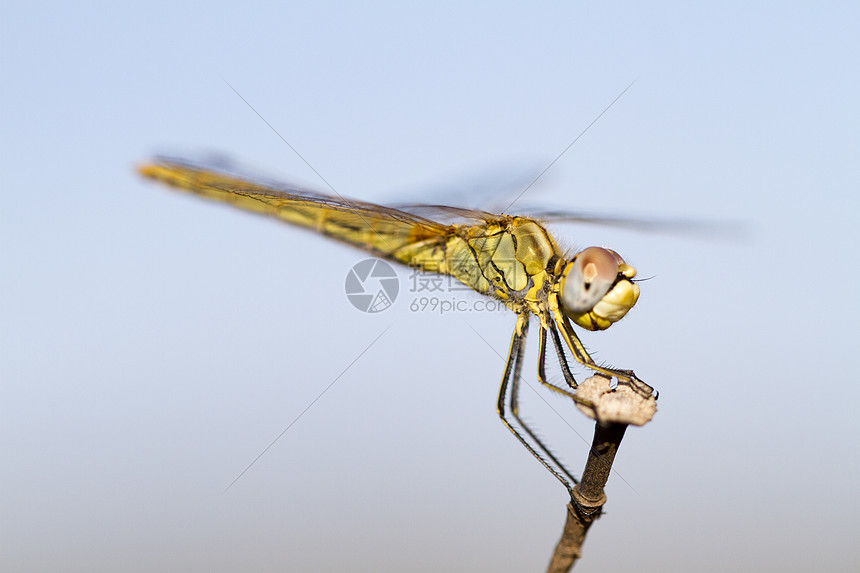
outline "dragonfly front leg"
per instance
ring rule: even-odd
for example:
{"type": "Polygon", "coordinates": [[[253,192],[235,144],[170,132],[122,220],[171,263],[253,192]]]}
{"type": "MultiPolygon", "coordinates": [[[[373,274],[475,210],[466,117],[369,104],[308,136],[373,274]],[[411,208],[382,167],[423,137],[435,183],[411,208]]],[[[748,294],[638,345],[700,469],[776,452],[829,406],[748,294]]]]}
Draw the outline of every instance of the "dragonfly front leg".
{"type": "Polygon", "coordinates": [[[546,333],[548,329],[552,332],[561,367],[570,386],[575,390],[577,386],[569,369],[558,335],[549,319],[542,320],[540,339],[538,366],[538,379],[545,386],[558,393],[570,398],[576,403],[595,410],[594,404],[590,401],[578,395],[563,388],[558,387],[548,381],[545,374],[546,346],[546,333]]]}
{"type": "Polygon", "coordinates": [[[513,335],[497,402],[497,411],[502,421],[524,447],[555,477],[571,492],[573,487],[577,480],[541,441],[520,417],[518,404],[519,382],[529,318],[528,313],[518,314],[516,327],[513,335]],[[535,449],[507,418],[505,399],[509,382],[511,386],[510,413],[526,434],[536,443],[540,453],[535,449]],[[544,457],[545,455],[556,467],[549,463],[544,457]]]}
{"type": "MultiPolygon", "coordinates": [[[[548,381],[545,372],[546,350],[546,331],[551,329],[551,323],[546,319],[542,319],[541,331],[539,341],[538,371],[537,373],[539,382],[546,387],[558,393],[570,398],[575,402],[588,406],[592,406],[592,404],[566,389],[556,386],[548,381]]],[[[569,384],[575,389],[576,384],[567,366],[563,353],[559,353],[559,359],[562,366],[562,370],[567,372],[565,376],[569,384]]]]}
{"type": "Polygon", "coordinates": [[[552,311],[553,319],[565,342],[576,360],[588,368],[597,372],[617,379],[618,383],[627,385],[643,396],[653,395],[654,389],[636,376],[632,370],[617,369],[609,368],[597,365],[586,350],[576,334],[567,316],[563,314],[556,304],[552,311]]]}

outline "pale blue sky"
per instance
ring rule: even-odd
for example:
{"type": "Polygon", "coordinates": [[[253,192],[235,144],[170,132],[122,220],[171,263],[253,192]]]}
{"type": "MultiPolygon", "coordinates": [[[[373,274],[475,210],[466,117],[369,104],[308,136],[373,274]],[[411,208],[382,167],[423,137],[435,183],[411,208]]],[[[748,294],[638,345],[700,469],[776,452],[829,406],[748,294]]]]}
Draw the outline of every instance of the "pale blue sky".
{"type": "MultiPolygon", "coordinates": [[[[566,493],[511,437],[494,414],[497,389],[514,317],[505,313],[410,313],[408,292],[386,313],[362,315],[343,296],[344,277],[364,254],[283,225],[178,195],[138,180],[133,166],[156,152],[225,154],[270,175],[322,185],[313,173],[221,80],[227,80],[343,195],[383,202],[500,169],[551,162],[632,80],[636,82],[525,198],[578,210],[665,217],[743,218],[753,233],[749,242],[721,242],[570,225],[556,231],[565,246],[604,244],[622,253],[646,278],[639,304],[620,325],[583,338],[599,359],[632,369],[662,392],[653,424],[628,431],[609,484],[607,514],[592,528],[579,570],[704,571],[846,571],[860,567],[853,545],[860,525],[858,384],[853,375],[858,342],[857,259],[860,174],[860,10],[851,1],[800,8],[778,3],[545,3],[528,7],[506,2],[414,8],[395,3],[370,5],[148,2],[123,6],[5,3],[0,14],[3,203],[0,212],[0,542],[6,570],[539,571],[544,567],[563,524],[566,493]],[[389,330],[344,374],[322,399],[225,494],[234,477],[388,326],[389,330]]],[[[527,390],[525,413],[577,472],[584,464],[586,444],[527,390]]],[[[550,400],[588,441],[592,426],[564,400],[550,400]]],[[[534,381],[534,339],[524,373],[534,381]]]]}

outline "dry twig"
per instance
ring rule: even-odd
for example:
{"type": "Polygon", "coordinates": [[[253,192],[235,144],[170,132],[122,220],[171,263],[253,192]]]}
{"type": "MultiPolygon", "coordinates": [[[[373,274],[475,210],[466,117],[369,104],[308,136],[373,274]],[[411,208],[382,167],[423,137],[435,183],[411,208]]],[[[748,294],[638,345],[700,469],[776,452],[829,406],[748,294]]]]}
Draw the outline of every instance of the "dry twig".
{"type": "Polygon", "coordinates": [[[593,440],[580,483],[574,486],[571,501],[567,507],[567,518],[561,538],[557,545],[548,569],[548,573],[564,573],[569,571],[580,557],[585,537],[592,523],[601,515],[606,499],[604,489],[610,474],[613,461],[628,425],[643,425],[651,419],[656,411],[656,397],[651,394],[651,388],[620,385],[613,390],[610,386],[610,380],[602,376],[593,376],[582,382],[575,393],[582,398],[587,405],[576,404],[586,415],[596,420],[593,440]]]}

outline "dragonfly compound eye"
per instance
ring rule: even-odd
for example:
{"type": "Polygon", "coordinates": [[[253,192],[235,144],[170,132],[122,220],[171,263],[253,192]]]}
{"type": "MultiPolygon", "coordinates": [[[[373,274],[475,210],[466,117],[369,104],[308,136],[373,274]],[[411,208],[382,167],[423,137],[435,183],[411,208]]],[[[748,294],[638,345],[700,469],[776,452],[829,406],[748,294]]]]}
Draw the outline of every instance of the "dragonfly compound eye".
{"type": "Polygon", "coordinates": [[[639,296],[639,287],[631,280],[636,274],[635,269],[625,263],[621,257],[613,251],[598,247],[589,247],[577,255],[564,269],[560,285],[562,302],[569,317],[578,325],[589,330],[604,330],[623,317],[635,304],[639,296]]]}
{"type": "Polygon", "coordinates": [[[561,294],[564,305],[569,312],[578,314],[589,312],[609,291],[618,276],[619,266],[617,255],[606,249],[598,247],[589,247],[578,254],[564,271],[561,294]]]}

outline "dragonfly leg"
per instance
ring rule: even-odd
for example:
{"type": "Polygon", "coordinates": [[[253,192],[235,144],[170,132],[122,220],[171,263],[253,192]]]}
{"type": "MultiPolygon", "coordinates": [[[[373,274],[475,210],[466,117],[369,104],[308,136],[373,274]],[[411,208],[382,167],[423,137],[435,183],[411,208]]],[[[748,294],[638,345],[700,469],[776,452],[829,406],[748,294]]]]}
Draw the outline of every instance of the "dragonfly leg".
{"type": "Polygon", "coordinates": [[[518,401],[519,383],[529,316],[526,312],[518,316],[517,325],[513,335],[506,365],[497,402],[497,411],[502,421],[524,447],[555,477],[570,491],[577,480],[540,440],[524,421],[520,418],[518,401]],[[511,386],[510,413],[525,433],[536,443],[540,454],[525,438],[508,419],[506,409],[505,400],[509,382],[511,386]],[[548,462],[546,458],[552,461],[556,468],[548,462]]]}
{"type": "MultiPolygon", "coordinates": [[[[594,407],[591,402],[582,398],[569,390],[557,386],[548,381],[545,372],[546,350],[546,336],[547,330],[551,330],[551,323],[548,321],[545,327],[542,323],[539,341],[538,372],[537,373],[539,382],[546,387],[558,393],[570,398],[575,402],[590,407],[594,407]]],[[[565,377],[572,389],[576,388],[576,384],[568,368],[565,377]]],[[[566,369],[567,365],[563,352],[559,352],[559,358],[563,371],[566,369]]],[[[557,350],[561,351],[560,344],[557,344],[557,350]]],[[[555,335],[557,337],[556,333],[552,331],[555,335]]]]}
{"type": "Polygon", "coordinates": [[[561,369],[566,382],[571,389],[576,389],[578,385],[570,370],[560,337],[554,323],[550,320],[548,323],[548,329],[552,337],[561,369]]]}
{"type": "Polygon", "coordinates": [[[654,389],[636,376],[632,370],[614,369],[597,365],[588,353],[576,334],[567,316],[562,313],[558,305],[551,305],[553,317],[556,326],[560,331],[563,339],[577,361],[592,370],[617,379],[619,384],[625,384],[643,396],[652,396],[654,389]]]}

